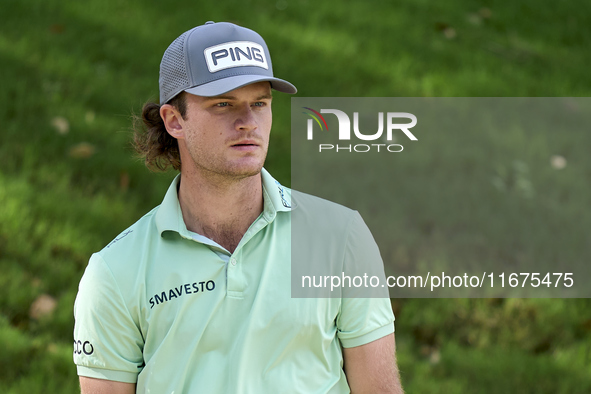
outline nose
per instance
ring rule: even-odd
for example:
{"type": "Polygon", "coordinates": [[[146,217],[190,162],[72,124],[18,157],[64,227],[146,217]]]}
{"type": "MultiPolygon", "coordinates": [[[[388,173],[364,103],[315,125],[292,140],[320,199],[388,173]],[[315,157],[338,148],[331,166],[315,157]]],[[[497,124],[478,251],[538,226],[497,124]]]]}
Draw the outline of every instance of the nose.
{"type": "Polygon", "coordinates": [[[255,130],[258,126],[257,120],[253,111],[249,104],[244,104],[238,112],[238,115],[235,121],[235,129],[238,131],[251,131],[255,130]]]}

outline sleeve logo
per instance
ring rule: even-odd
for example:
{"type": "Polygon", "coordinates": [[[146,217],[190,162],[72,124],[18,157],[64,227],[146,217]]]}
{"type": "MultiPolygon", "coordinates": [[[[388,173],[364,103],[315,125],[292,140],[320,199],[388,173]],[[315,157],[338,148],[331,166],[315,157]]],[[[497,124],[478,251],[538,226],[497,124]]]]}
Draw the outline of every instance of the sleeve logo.
{"type": "Polygon", "coordinates": [[[74,355],[80,355],[83,353],[86,355],[90,355],[94,353],[94,348],[92,344],[88,341],[74,340],[74,355]]]}

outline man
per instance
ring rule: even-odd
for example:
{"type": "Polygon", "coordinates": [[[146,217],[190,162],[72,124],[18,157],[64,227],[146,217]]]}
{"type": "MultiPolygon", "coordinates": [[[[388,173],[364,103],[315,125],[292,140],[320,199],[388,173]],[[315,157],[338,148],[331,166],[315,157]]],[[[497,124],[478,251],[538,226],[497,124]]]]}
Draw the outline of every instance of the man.
{"type": "MultiPolygon", "coordinates": [[[[290,298],[290,255],[291,192],[274,180],[263,167],[271,128],[271,89],[295,94],[295,86],[274,77],[267,45],[256,32],[228,23],[207,23],[181,34],[165,52],[160,69],[160,105],[147,104],[142,113],[147,132],[136,135],[136,147],[145,157],[147,166],[163,169],[170,166],[180,171],[160,205],[118,236],[100,252],[93,255],[81,281],[75,307],[74,354],[83,393],[341,393],[346,392],[401,393],[394,354],[393,317],[388,299],[290,298]]],[[[323,206],[365,231],[357,213],[324,201],[323,206]]],[[[340,242],[346,247],[346,233],[340,242]]]]}

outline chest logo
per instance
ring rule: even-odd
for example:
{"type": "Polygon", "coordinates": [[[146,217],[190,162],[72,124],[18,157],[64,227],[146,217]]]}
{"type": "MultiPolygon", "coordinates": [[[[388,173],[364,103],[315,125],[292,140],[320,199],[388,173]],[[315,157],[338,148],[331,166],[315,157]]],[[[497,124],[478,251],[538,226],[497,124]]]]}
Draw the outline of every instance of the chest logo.
{"type": "Polygon", "coordinates": [[[152,296],[149,300],[151,310],[154,306],[182,297],[182,296],[199,293],[210,292],[214,290],[216,286],[214,280],[209,280],[207,281],[195,282],[191,283],[183,284],[177,287],[174,287],[165,291],[163,291],[152,296]]]}

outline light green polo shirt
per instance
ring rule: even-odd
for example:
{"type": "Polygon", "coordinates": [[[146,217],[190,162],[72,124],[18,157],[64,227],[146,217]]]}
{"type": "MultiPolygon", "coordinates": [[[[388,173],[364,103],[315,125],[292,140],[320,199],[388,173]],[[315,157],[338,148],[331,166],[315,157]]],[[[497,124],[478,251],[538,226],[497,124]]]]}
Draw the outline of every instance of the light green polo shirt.
{"type": "MultiPolygon", "coordinates": [[[[342,348],[366,344],[394,332],[393,317],[389,299],[292,298],[290,293],[291,253],[291,191],[277,183],[265,169],[262,170],[264,211],[250,227],[232,254],[211,240],[188,231],[183,221],[177,193],[178,177],[172,183],[162,203],[118,236],[102,250],[92,256],[80,284],[75,304],[74,359],[80,376],[135,383],[138,393],[349,393],[349,388],[343,371],[342,348]]],[[[358,216],[357,212],[326,202],[342,210],[343,215],[358,216]]]]}

